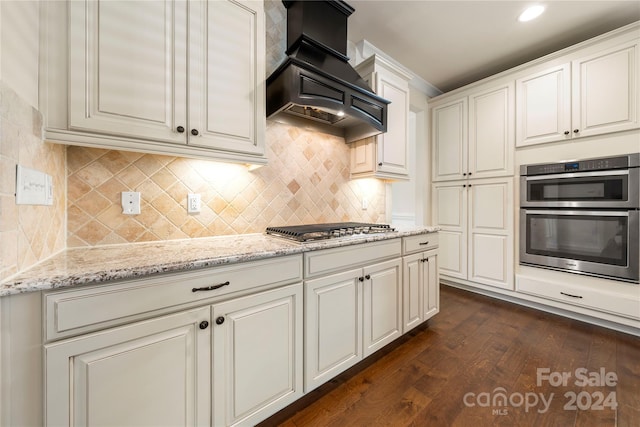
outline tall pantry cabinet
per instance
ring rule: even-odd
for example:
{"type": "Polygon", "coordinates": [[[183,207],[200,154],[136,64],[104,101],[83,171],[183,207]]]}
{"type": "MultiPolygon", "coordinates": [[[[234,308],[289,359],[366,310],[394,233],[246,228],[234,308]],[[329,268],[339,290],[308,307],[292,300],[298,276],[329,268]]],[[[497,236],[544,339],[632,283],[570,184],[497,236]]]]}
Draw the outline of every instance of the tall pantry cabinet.
{"type": "Polygon", "coordinates": [[[440,272],[442,276],[508,289],[513,289],[513,215],[514,211],[513,192],[514,112],[514,85],[512,81],[500,84],[485,85],[451,98],[445,98],[432,104],[433,204],[433,222],[443,228],[439,233],[440,243],[440,272]]]}

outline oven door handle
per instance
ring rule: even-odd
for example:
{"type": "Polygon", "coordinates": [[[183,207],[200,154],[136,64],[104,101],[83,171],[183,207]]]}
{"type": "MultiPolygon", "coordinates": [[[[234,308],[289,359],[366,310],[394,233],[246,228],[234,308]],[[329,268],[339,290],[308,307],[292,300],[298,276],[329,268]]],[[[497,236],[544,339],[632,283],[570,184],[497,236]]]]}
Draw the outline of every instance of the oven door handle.
{"type": "Polygon", "coordinates": [[[549,215],[572,216],[596,216],[619,217],[629,217],[629,210],[614,211],[610,211],[590,210],[586,209],[582,210],[565,210],[543,209],[537,209],[533,210],[529,209],[523,209],[525,215],[549,215]]]}
{"type": "Polygon", "coordinates": [[[629,169],[623,169],[621,170],[614,170],[598,171],[590,172],[568,173],[563,173],[543,175],[525,176],[527,181],[533,181],[555,179],[565,179],[578,178],[593,177],[612,176],[629,175],[629,169]]]}

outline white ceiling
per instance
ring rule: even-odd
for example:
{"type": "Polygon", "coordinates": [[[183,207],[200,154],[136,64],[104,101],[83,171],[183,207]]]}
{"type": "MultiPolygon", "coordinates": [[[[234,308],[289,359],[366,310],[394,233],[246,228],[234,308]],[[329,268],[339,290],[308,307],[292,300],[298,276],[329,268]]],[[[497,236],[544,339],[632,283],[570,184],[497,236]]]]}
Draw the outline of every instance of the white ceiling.
{"type": "Polygon", "coordinates": [[[635,21],[640,20],[640,0],[622,1],[449,1],[405,0],[346,0],[356,10],[348,19],[348,39],[355,42],[365,39],[379,49],[443,92],[451,90],[635,21]],[[533,4],[544,4],[547,11],[537,19],[526,23],[517,22],[517,17],[528,6],[533,4]]]}

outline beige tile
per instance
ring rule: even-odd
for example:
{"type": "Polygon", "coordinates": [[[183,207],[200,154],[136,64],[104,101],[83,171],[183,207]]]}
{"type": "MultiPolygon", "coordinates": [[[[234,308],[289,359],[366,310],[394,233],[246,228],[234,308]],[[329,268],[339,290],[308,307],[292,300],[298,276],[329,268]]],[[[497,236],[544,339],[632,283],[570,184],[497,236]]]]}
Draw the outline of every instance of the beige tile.
{"type": "Polygon", "coordinates": [[[71,146],[67,146],[67,162],[68,172],[71,174],[83,168],[93,161],[95,160],[89,153],[85,147],[71,146]]]}
{"type": "Polygon", "coordinates": [[[107,228],[98,222],[94,220],[92,220],[79,229],[75,235],[79,238],[86,242],[90,245],[95,245],[107,236],[111,231],[107,228]]]}
{"type": "MultiPolygon", "coordinates": [[[[111,230],[115,230],[125,222],[128,216],[122,213],[122,207],[116,204],[112,204],[100,213],[96,218],[97,220],[111,230]]],[[[76,231],[79,227],[72,228],[70,223],[68,226],[69,230],[76,231]]],[[[145,211],[141,205],[141,212],[145,211]]]]}
{"type": "Polygon", "coordinates": [[[81,169],[76,172],[79,178],[80,178],[88,184],[94,187],[101,185],[113,176],[113,174],[101,164],[97,162],[93,162],[81,169]]]}
{"type": "Polygon", "coordinates": [[[93,218],[83,210],[74,204],[73,204],[68,207],[67,212],[67,226],[69,231],[74,233],[78,230],[85,224],[93,218]]]}
{"type": "Polygon", "coordinates": [[[129,191],[131,190],[118,179],[114,177],[110,179],[101,185],[96,189],[99,193],[113,204],[121,204],[122,196],[122,192],[129,191]]]}
{"type": "Polygon", "coordinates": [[[88,194],[92,190],[92,186],[87,183],[81,178],[76,174],[71,174],[67,180],[67,196],[70,203],[72,203],[88,194]]]}
{"type": "Polygon", "coordinates": [[[145,155],[141,157],[133,163],[146,175],[151,176],[157,172],[161,167],[162,169],[162,164],[158,160],[158,156],[149,154],[145,154],[145,155]]]}
{"type": "Polygon", "coordinates": [[[112,204],[107,198],[100,194],[97,190],[94,190],[89,193],[80,199],[76,201],[76,205],[90,215],[90,216],[95,217],[104,210],[112,204]]]}
{"type": "Polygon", "coordinates": [[[100,157],[97,161],[114,175],[120,172],[126,167],[130,165],[129,160],[119,151],[112,150],[108,152],[104,155],[100,157]]]}
{"type": "Polygon", "coordinates": [[[121,237],[128,242],[133,242],[137,240],[140,236],[146,232],[146,229],[137,221],[133,218],[129,216],[115,231],[116,234],[121,237]]]}
{"type": "Polygon", "coordinates": [[[123,184],[127,186],[130,191],[136,190],[136,188],[142,184],[147,181],[147,176],[143,173],[140,170],[137,166],[131,164],[125,168],[118,174],[118,178],[123,184]]]}

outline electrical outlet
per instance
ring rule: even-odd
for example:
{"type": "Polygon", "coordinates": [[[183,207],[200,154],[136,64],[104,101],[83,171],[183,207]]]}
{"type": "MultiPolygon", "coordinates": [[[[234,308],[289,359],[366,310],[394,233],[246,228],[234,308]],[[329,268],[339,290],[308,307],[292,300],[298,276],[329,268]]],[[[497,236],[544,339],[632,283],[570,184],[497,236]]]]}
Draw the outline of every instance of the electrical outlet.
{"type": "Polygon", "coordinates": [[[122,192],[122,197],[121,201],[123,210],[123,214],[129,215],[133,215],[140,214],[141,210],[140,206],[140,202],[141,196],[140,192],[122,192]]]}
{"type": "Polygon", "coordinates": [[[188,213],[199,213],[201,210],[201,195],[199,194],[188,194],[187,203],[187,207],[188,213]]]}

